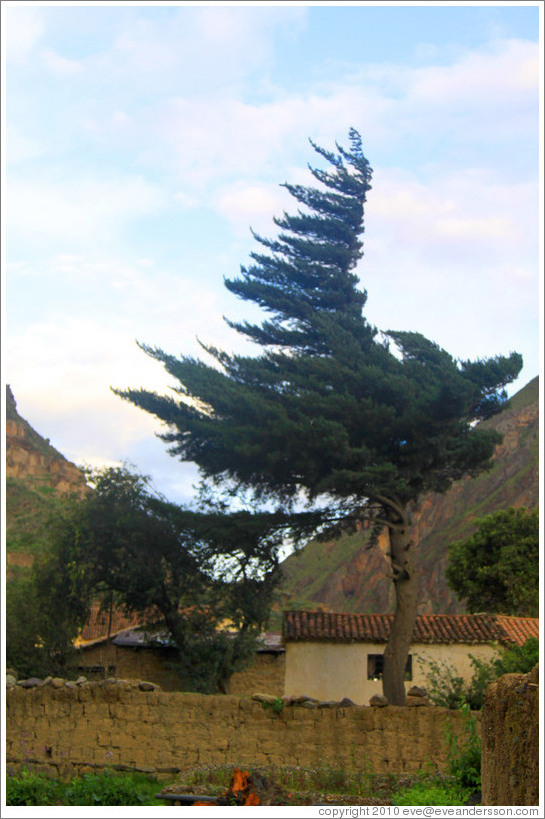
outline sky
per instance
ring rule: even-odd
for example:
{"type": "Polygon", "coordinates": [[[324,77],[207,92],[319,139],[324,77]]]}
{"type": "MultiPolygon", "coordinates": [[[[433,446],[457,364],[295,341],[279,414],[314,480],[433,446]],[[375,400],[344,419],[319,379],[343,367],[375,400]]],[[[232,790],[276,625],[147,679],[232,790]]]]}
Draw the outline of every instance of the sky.
{"type": "Polygon", "coordinates": [[[92,466],[132,463],[171,501],[190,504],[198,470],[169,456],[158,420],[115,396],[110,388],[141,387],[168,392],[173,380],[137,346],[137,341],[175,354],[204,356],[198,340],[233,352],[260,353],[223,321],[266,318],[255,306],[228,293],[222,279],[235,277],[257,247],[249,228],[274,238],[273,216],[297,209],[281,182],[310,183],[307,162],[321,166],[308,138],[328,149],[347,144],[349,127],[357,128],[374,173],[365,216],[364,257],[356,270],[368,295],[364,316],[381,330],[417,330],[462,360],[521,352],[525,365],[510,394],[523,386],[540,371],[540,87],[540,3],[423,4],[400,3],[77,3],[3,2],[2,7],[5,154],[3,171],[3,383],[12,386],[20,414],[70,460],[92,466]]]}

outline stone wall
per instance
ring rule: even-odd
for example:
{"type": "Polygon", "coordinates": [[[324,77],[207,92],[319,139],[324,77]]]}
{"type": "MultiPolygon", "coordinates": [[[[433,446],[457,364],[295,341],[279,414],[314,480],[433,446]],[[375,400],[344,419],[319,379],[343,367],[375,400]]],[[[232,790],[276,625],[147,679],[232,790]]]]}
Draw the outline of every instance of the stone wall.
{"type": "Polygon", "coordinates": [[[488,685],[482,716],[482,804],[488,806],[530,806],[539,804],[539,675],[537,666],[530,674],[509,674],[488,685]]]}
{"type": "Polygon", "coordinates": [[[351,771],[414,772],[430,763],[439,770],[445,770],[446,758],[444,727],[449,722],[455,734],[464,729],[459,713],[425,706],[416,708],[351,706],[340,703],[318,703],[305,698],[288,704],[278,713],[264,702],[230,695],[209,696],[166,692],[137,681],[108,680],[99,682],[64,683],[57,681],[26,689],[20,684],[8,689],[6,699],[6,759],[9,771],[31,764],[36,769],[63,776],[111,766],[150,772],[165,777],[198,765],[225,764],[236,766],[289,765],[309,767],[335,765],[351,771]]]}

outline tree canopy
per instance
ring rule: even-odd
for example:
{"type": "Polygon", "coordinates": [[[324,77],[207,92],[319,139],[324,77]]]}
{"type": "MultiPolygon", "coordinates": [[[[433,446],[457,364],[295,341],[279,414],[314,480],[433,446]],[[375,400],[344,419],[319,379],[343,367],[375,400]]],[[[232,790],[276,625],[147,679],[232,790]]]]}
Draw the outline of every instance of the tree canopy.
{"type": "Polygon", "coordinates": [[[448,583],[471,612],[503,613],[509,615],[537,617],[539,613],[539,518],[538,511],[524,508],[508,508],[474,521],[477,528],[473,535],[449,545],[446,575],[448,583]]]}
{"type": "Polygon", "coordinates": [[[259,345],[262,353],[252,356],[234,355],[203,344],[211,364],[188,356],[176,357],[157,348],[141,345],[149,355],[161,362],[177,383],[174,395],[160,395],[145,389],[117,390],[118,394],[155,416],[167,426],[162,436],[174,457],[197,463],[204,478],[219,487],[226,484],[240,490],[251,490],[257,499],[281,502],[287,510],[304,499],[321,511],[321,526],[341,521],[345,527],[365,518],[390,530],[392,572],[397,594],[396,618],[385,657],[384,684],[392,701],[404,702],[403,673],[416,610],[415,572],[409,540],[410,506],[426,491],[444,492],[454,480],[487,468],[500,435],[475,423],[501,410],[506,400],[505,386],[517,376],[523,363],[519,354],[461,362],[416,331],[379,331],[361,315],[368,295],[360,288],[356,267],[361,258],[364,208],[372,173],[357,130],[349,130],[350,147],[331,152],[311,143],[327,169],[309,168],[319,187],[284,185],[300,206],[296,214],[275,219],[280,232],[276,240],[253,234],[263,251],[250,253],[251,264],[241,267],[240,276],[224,282],[237,297],[257,303],[268,315],[261,325],[231,322],[232,327],[259,345]]]}
{"type": "MultiPolygon", "coordinates": [[[[163,632],[178,655],[176,662],[182,688],[210,693],[226,689],[230,675],[253,660],[258,638],[268,618],[278,572],[281,516],[243,511],[230,513],[189,511],[165,500],[152,489],[148,478],[123,467],[96,470],[88,476],[93,489],[82,499],[73,499],[50,525],[50,550],[36,563],[32,585],[42,611],[77,614],[70,621],[69,643],[89,616],[91,603],[101,599],[105,607],[112,603],[140,615],[150,634],[163,632]]],[[[42,614],[33,622],[34,635],[47,649],[59,649],[51,642],[55,632],[42,614]]],[[[57,621],[57,637],[64,637],[67,630],[57,621]]]]}

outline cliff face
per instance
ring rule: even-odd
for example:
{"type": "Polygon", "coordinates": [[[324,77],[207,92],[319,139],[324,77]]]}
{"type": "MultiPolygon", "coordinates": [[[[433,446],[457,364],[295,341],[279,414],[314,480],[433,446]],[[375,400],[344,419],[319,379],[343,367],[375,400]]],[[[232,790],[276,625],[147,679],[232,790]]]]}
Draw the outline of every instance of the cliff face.
{"type": "MultiPolygon", "coordinates": [[[[513,398],[510,408],[482,425],[497,428],[504,436],[503,442],[496,448],[493,468],[488,472],[456,482],[445,495],[431,494],[425,496],[413,514],[413,538],[418,544],[418,561],[420,569],[420,613],[463,613],[464,609],[446,583],[445,576],[448,544],[468,536],[475,528],[475,519],[510,506],[534,508],[538,506],[539,488],[538,461],[539,416],[538,383],[537,377],[513,398]]],[[[368,534],[364,531],[329,542],[312,541],[300,553],[290,556],[283,564],[284,579],[281,590],[284,607],[296,605],[315,607],[318,603],[331,610],[351,612],[390,612],[394,607],[393,586],[389,578],[389,565],[384,553],[388,540],[386,535],[382,536],[377,546],[369,546],[368,534]]]]}
{"type": "Polygon", "coordinates": [[[23,481],[36,487],[45,486],[52,488],[60,495],[73,494],[82,495],[86,490],[85,477],[81,471],[50,445],[49,441],[43,438],[18,414],[15,399],[8,385],[6,400],[6,477],[23,481]]]}

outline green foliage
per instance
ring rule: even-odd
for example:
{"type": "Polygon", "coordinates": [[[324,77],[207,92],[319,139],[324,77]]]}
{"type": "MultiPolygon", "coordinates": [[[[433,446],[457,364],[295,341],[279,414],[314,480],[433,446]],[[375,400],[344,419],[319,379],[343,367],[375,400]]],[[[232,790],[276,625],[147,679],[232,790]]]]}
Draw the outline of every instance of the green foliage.
{"type": "Polygon", "coordinates": [[[421,805],[440,806],[458,806],[466,804],[471,792],[469,789],[460,787],[457,783],[428,782],[424,781],[408,787],[396,792],[393,796],[393,804],[400,806],[417,806],[421,805]]]}
{"type": "Polygon", "coordinates": [[[539,612],[539,521],[538,510],[508,508],[487,516],[476,521],[477,531],[465,540],[458,541],[449,546],[448,557],[449,561],[446,573],[447,582],[466,603],[470,612],[480,611],[537,617],[539,612]]]}
{"type": "Polygon", "coordinates": [[[30,555],[42,554],[48,548],[47,525],[52,516],[62,504],[62,500],[57,496],[52,488],[35,482],[24,481],[16,478],[7,478],[6,483],[6,548],[8,552],[23,552],[30,555]]]}
{"type": "Polygon", "coordinates": [[[6,804],[10,806],[23,806],[27,805],[42,806],[58,805],[63,804],[63,787],[60,781],[47,778],[25,769],[18,775],[9,775],[6,779],[6,804]]]}
{"type": "Polygon", "coordinates": [[[165,631],[179,655],[178,667],[181,688],[208,693],[224,689],[229,676],[249,663],[254,655],[256,639],[267,619],[277,578],[280,536],[276,531],[283,521],[273,514],[226,513],[215,511],[200,513],[180,508],[155,493],[146,478],[125,467],[104,469],[88,473],[94,490],[82,499],[66,505],[66,512],[50,526],[51,550],[37,572],[37,580],[41,585],[40,599],[78,602],[85,614],[93,596],[122,605],[128,610],[139,613],[152,631],[165,631]]]}
{"type": "Polygon", "coordinates": [[[162,420],[170,431],[164,437],[173,455],[198,464],[205,478],[284,501],[299,499],[304,492],[310,500],[327,497],[329,519],[347,518],[356,508],[370,510],[373,501],[382,520],[392,517],[392,507],[385,498],[403,506],[426,490],[445,491],[453,480],[487,467],[499,436],[495,431],[477,427],[472,423],[500,411],[505,402],[504,386],[516,377],[523,363],[519,355],[461,363],[419,333],[389,331],[381,335],[361,314],[367,298],[354,271],[362,255],[363,207],[370,187],[371,169],[364,155],[359,134],[351,128],[349,150],[337,146],[337,153],[312,145],[331,170],[310,169],[320,188],[285,184],[287,189],[303,209],[274,221],[282,231],[276,241],[253,235],[266,252],[251,252],[252,265],[241,268],[240,278],[225,281],[229,290],[243,299],[256,302],[271,317],[260,325],[229,323],[265,350],[257,357],[233,356],[211,347],[203,347],[214,361],[210,366],[191,357],[177,357],[143,344],[143,350],[160,362],[178,383],[178,399],[142,390],[117,391],[121,396],[162,420]]]}
{"type": "Polygon", "coordinates": [[[486,689],[489,683],[508,673],[529,673],[539,661],[539,639],[530,637],[522,646],[501,647],[497,649],[497,654],[492,660],[484,661],[470,655],[471,663],[474,670],[471,680],[467,682],[459,675],[451,664],[445,662],[427,661],[423,663],[427,680],[427,691],[432,702],[439,706],[455,710],[467,704],[473,710],[482,709],[486,689]]]}
{"type": "Polygon", "coordinates": [[[464,718],[464,731],[461,739],[454,733],[448,724],[445,730],[445,735],[448,747],[448,771],[457,781],[462,788],[467,788],[472,791],[481,789],[481,743],[477,730],[477,723],[476,716],[471,712],[469,704],[465,704],[461,708],[464,718]]]}
{"type": "Polygon", "coordinates": [[[467,685],[463,677],[459,676],[452,665],[444,661],[440,662],[432,660],[420,663],[425,666],[426,688],[430,699],[435,705],[451,709],[459,709],[466,700],[467,692],[467,685]]]}
{"type": "Polygon", "coordinates": [[[6,805],[13,806],[121,806],[163,805],[162,801],[154,799],[154,794],[160,790],[160,786],[156,779],[137,773],[116,774],[110,771],[98,774],[87,774],[64,781],[52,779],[25,769],[18,775],[9,775],[6,780],[6,805]]]}
{"type": "Polygon", "coordinates": [[[6,585],[6,661],[8,666],[16,669],[20,677],[56,675],[65,672],[75,654],[73,642],[86,618],[87,610],[82,600],[67,593],[67,583],[63,581],[62,573],[53,575],[48,571],[42,571],[43,563],[37,561],[32,569],[16,572],[6,585]]]}
{"type": "Polygon", "coordinates": [[[154,795],[160,788],[156,779],[140,774],[135,773],[121,775],[106,771],[100,774],[85,774],[78,778],[74,778],[67,785],[65,791],[66,804],[72,805],[121,806],[158,805],[163,803],[154,799],[154,795]]]}
{"type": "Polygon", "coordinates": [[[273,702],[268,702],[264,701],[262,704],[265,710],[269,709],[273,710],[276,714],[280,714],[284,710],[285,704],[282,698],[276,697],[273,702]]]}

